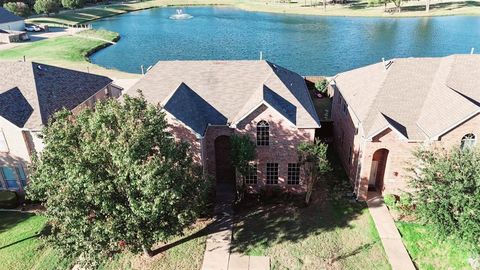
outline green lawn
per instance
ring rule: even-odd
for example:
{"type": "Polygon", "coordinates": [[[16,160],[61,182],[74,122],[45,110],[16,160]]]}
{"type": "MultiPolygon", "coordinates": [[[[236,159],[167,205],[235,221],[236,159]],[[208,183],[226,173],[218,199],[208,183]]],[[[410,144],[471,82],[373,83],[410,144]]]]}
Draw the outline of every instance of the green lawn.
{"type": "MultiPolygon", "coordinates": [[[[242,208],[238,212],[234,240],[232,247],[234,251],[250,255],[265,255],[270,257],[273,269],[390,269],[380,238],[365,203],[357,203],[345,197],[346,192],[352,191],[340,167],[336,167],[336,172],[327,179],[317,184],[311,205],[305,208],[292,203],[264,203],[242,208]]],[[[336,162],[332,164],[340,164],[336,162]]]]}
{"type": "Polygon", "coordinates": [[[43,246],[42,241],[37,238],[43,228],[45,223],[45,218],[31,214],[12,212],[0,212],[0,260],[2,269],[58,269],[66,269],[70,262],[60,257],[58,253],[50,247],[43,246]]]}
{"type": "Polygon", "coordinates": [[[19,46],[11,49],[0,51],[0,59],[22,59],[23,56],[26,56],[27,60],[45,62],[87,62],[87,56],[92,50],[105,45],[104,41],[88,38],[89,37],[105,39],[113,41],[119,35],[115,33],[103,30],[88,30],[77,35],[60,37],[42,40],[19,46]]]}
{"type": "Polygon", "coordinates": [[[450,269],[471,269],[467,260],[470,254],[466,248],[462,248],[461,242],[457,244],[455,240],[443,241],[433,233],[433,229],[426,225],[410,222],[405,222],[399,221],[396,224],[402,236],[402,239],[409,253],[418,269],[423,270],[450,269]]]}
{"type": "MultiPolygon", "coordinates": [[[[73,263],[69,260],[61,257],[57,251],[47,245],[38,237],[45,225],[46,221],[44,217],[33,214],[14,212],[0,212],[0,255],[1,269],[26,269],[33,270],[68,269],[73,263]]],[[[205,247],[206,237],[203,233],[197,233],[206,227],[207,222],[198,222],[191,228],[185,231],[185,238],[180,237],[172,240],[172,247],[148,259],[130,254],[121,254],[100,268],[103,270],[136,269],[167,270],[181,269],[192,270],[196,270],[200,269],[203,257],[205,247]]]]}
{"type": "Polygon", "coordinates": [[[10,49],[0,50],[0,61],[5,60],[22,60],[24,55],[28,61],[33,61],[77,70],[85,72],[90,72],[101,75],[108,76],[112,78],[136,78],[140,75],[127,73],[112,69],[108,69],[92,64],[88,60],[88,55],[92,52],[110,44],[103,40],[114,41],[119,37],[118,33],[102,30],[88,30],[72,35],[68,35],[26,43],[10,49]]]}

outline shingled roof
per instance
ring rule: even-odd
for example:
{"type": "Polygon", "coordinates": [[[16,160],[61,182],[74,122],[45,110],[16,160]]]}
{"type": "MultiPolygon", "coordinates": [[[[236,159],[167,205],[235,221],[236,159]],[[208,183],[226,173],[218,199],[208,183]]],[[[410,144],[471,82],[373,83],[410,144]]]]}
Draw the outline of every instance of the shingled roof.
{"type": "Polygon", "coordinates": [[[379,63],[339,74],[334,78],[335,85],[346,101],[351,111],[358,117],[367,138],[371,138],[387,128],[391,128],[397,131],[408,140],[417,141],[437,138],[463,121],[480,112],[480,55],[452,55],[447,57],[437,58],[412,58],[394,59],[389,62],[386,69],[384,63],[379,63]]]}
{"type": "Polygon", "coordinates": [[[17,21],[21,21],[24,19],[10,12],[2,7],[0,7],[0,24],[5,23],[13,22],[17,21]]]}
{"type": "Polygon", "coordinates": [[[280,113],[287,120],[299,128],[317,128],[321,126],[304,80],[300,75],[267,61],[243,61],[160,61],[137,83],[126,92],[133,96],[138,95],[137,90],[141,90],[146,99],[154,103],[163,105],[164,109],[200,135],[203,135],[208,124],[221,125],[234,125],[243,119],[253,110],[264,103],[280,113]]]}
{"type": "Polygon", "coordinates": [[[6,119],[21,128],[39,129],[48,122],[49,117],[55,112],[63,108],[71,110],[76,107],[112,82],[112,80],[106,77],[47,65],[31,62],[0,62],[0,116],[6,119]]]}

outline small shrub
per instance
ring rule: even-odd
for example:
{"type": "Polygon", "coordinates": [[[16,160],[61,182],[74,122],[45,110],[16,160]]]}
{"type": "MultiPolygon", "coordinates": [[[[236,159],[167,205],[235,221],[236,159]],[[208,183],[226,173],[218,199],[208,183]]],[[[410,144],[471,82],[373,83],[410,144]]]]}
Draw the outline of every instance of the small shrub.
{"type": "Polygon", "coordinates": [[[316,82],[315,83],[315,87],[320,93],[325,94],[327,91],[327,84],[328,84],[326,79],[322,79],[316,82]]]}
{"type": "Polygon", "coordinates": [[[390,194],[388,194],[384,196],[384,202],[388,207],[392,209],[395,208],[396,204],[395,206],[397,200],[395,196],[396,195],[390,194]]]}
{"type": "Polygon", "coordinates": [[[5,208],[10,209],[18,207],[19,203],[19,199],[17,193],[13,191],[6,190],[2,190],[1,192],[0,190],[0,208],[5,208]]]}

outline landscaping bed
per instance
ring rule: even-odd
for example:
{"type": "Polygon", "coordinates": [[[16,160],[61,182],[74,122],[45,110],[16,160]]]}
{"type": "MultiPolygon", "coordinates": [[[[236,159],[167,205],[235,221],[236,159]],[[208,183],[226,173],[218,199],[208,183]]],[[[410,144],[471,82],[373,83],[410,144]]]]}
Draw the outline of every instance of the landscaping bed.
{"type": "MultiPolygon", "coordinates": [[[[39,238],[43,231],[47,220],[42,216],[36,215],[32,213],[16,212],[0,212],[0,260],[2,263],[2,269],[39,269],[43,270],[56,269],[69,269],[72,265],[72,260],[62,256],[54,249],[39,238]]],[[[209,221],[198,221],[189,229],[185,231],[185,236],[180,237],[173,239],[171,247],[164,251],[157,254],[151,258],[145,258],[141,256],[136,256],[132,254],[119,254],[108,263],[100,268],[103,269],[141,269],[164,270],[182,269],[193,270],[200,269],[203,257],[205,247],[206,237],[204,233],[196,233],[205,228],[209,221]]],[[[159,247],[163,246],[163,243],[159,243],[159,247]]]]}

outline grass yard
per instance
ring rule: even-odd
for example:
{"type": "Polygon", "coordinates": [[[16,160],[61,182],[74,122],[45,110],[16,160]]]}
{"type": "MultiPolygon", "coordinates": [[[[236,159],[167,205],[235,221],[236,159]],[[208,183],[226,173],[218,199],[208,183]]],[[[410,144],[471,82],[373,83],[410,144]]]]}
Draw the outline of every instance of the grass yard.
{"type": "Polygon", "coordinates": [[[466,248],[462,248],[461,243],[457,243],[453,240],[448,242],[440,240],[432,231],[434,231],[428,225],[424,225],[412,222],[405,222],[399,221],[396,224],[402,236],[402,240],[414,262],[419,270],[453,269],[471,269],[468,260],[470,254],[466,248]]]}
{"type": "Polygon", "coordinates": [[[87,62],[87,57],[91,52],[100,47],[105,46],[106,42],[92,38],[106,39],[112,41],[116,38],[118,38],[118,34],[104,30],[87,30],[76,35],[70,36],[65,36],[37,41],[10,49],[6,50],[0,51],[0,59],[16,59],[20,60],[24,55],[29,60],[49,63],[50,62],[87,62]]]}
{"type": "MultiPolygon", "coordinates": [[[[72,261],[61,257],[57,251],[42,242],[38,237],[45,225],[46,221],[44,217],[29,213],[9,212],[0,212],[0,255],[1,269],[27,269],[32,270],[69,269],[72,265],[72,261]]],[[[131,254],[121,254],[105,265],[100,269],[105,270],[134,269],[167,270],[181,269],[192,270],[196,270],[200,269],[203,257],[205,247],[206,237],[203,233],[197,233],[206,227],[208,221],[198,222],[185,232],[186,239],[181,238],[173,239],[173,243],[170,248],[162,252],[157,249],[158,254],[151,258],[146,259],[141,256],[135,256],[131,254]]]]}
{"type": "Polygon", "coordinates": [[[63,259],[55,250],[50,247],[44,246],[42,241],[37,238],[45,224],[45,218],[32,214],[13,212],[0,212],[0,260],[2,269],[42,269],[65,269],[69,266],[70,261],[63,259]]]}
{"type": "Polygon", "coordinates": [[[94,51],[111,44],[105,41],[114,41],[119,38],[118,33],[102,30],[87,30],[73,35],[69,35],[46,39],[27,43],[10,49],[0,50],[0,60],[22,60],[24,55],[28,61],[34,61],[46,64],[54,65],[79,70],[85,72],[90,72],[102,75],[118,78],[135,78],[139,75],[121,72],[116,70],[106,69],[90,63],[87,56],[94,51]]]}
{"type": "MultiPolygon", "coordinates": [[[[384,250],[372,219],[365,203],[352,202],[344,195],[351,190],[345,177],[338,171],[342,171],[342,167],[336,167],[336,172],[330,177],[317,185],[311,205],[305,208],[299,207],[293,204],[268,204],[245,207],[238,212],[232,247],[234,251],[250,255],[265,255],[271,257],[272,269],[391,269],[386,257],[384,250]]],[[[333,164],[341,164],[337,162],[333,164]]]]}

